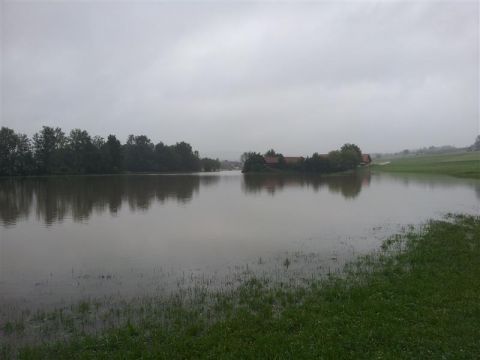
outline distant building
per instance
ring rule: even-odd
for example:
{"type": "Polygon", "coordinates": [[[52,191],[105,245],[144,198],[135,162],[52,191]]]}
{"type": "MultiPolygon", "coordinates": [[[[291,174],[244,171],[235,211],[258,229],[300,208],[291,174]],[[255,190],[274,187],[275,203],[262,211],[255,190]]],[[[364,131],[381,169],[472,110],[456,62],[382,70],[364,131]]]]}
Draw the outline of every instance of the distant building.
{"type": "Polygon", "coordinates": [[[298,157],[284,157],[285,161],[285,163],[289,165],[296,164],[303,161],[304,159],[304,158],[300,156],[298,157]]]}
{"type": "MultiPolygon", "coordinates": [[[[265,164],[267,166],[271,167],[275,167],[279,165],[280,163],[280,157],[278,156],[264,156],[265,164]]],[[[304,160],[304,158],[300,156],[295,157],[289,156],[285,157],[283,157],[284,160],[286,165],[294,165],[304,160]]]]}
{"type": "Polygon", "coordinates": [[[265,164],[269,166],[274,166],[279,164],[279,157],[277,156],[264,156],[265,164]]]}
{"type": "Polygon", "coordinates": [[[372,161],[372,160],[369,154],[362,154],[362,158],[360,164],[360,165],[364,166],[369,165],[372,161]]]}

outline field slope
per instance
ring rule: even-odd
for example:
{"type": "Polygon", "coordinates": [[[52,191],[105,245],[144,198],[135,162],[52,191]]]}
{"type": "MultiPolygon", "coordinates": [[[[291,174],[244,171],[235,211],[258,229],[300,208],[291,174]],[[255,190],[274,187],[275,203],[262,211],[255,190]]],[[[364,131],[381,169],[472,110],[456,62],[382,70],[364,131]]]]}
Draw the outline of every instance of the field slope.
{"type": "MultiPolygon", "coordinates": [[[[413,173],[424,173],[441,174],[469,178],[480,178],[480,152],[471,152],[448,154],[421,156],[416,156],[397,159],[392,159],[390,163],[386,165],[373,164],[375,170],[392,172],[413,173]]],[[[383,160],[375,163],[380,163],[387,160],[383,160]]]]}

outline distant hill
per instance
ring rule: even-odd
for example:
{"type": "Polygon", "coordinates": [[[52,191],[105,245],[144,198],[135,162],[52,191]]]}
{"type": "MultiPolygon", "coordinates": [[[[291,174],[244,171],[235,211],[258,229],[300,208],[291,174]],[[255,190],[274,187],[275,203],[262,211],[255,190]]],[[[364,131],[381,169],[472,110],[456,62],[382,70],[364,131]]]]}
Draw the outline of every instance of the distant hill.
{"type": "Polygon", "coordinates": [[[435,146],[425,147],[417,149],[406,149],[398,152],[392,153],[375,153],[371,156],[375,159],[388,158],[402,158],[411,156],[426,155],[432,155],[449,154],[458,152],[459,153],[469,151],[471,147],[457,147],[449,145],[442,146],[435,146]]]}

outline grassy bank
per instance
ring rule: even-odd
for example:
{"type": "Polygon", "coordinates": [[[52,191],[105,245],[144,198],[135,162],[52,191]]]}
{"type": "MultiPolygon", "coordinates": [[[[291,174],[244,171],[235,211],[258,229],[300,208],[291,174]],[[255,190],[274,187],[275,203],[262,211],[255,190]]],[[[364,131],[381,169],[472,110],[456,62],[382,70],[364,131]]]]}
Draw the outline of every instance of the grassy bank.
{"type": "MultiPolygon", "coordinates": [[[[75,336],[67,341],[22,348],[19,357],[24,359],[111,358],[153,358],[158,359],[193,358],[321,358],[336,359],[341,358],[388,359],[437,358],[474,359],[480,351],[480,218],[460,215],[428,223],[423,229],[392,237],[383,244],[382,251],[360,259],[349,265],[342,276],[331,276],[324,280],[312,281],[307,287],[271,286],[265,281],[252,279],[231,293],[211,296],[208,301],[197,301],[195,306],[181,302],[172,307],[158,307],[140,322],[125,324],[116,329],[92,336],[75,336]],[[167,310],[171,321],[160,320],[167,310]]],[[[3,347],[3,357],[12,356],[8,349],[3,347]]]]}
{"type": "Polygon", "coordinates": [[[470,152],[449,154],[422,156],[415,156],[398,159],[392,159],[390,163],[386,165],[372,165],[375,170],[392,172],[413,173],[424,173],[441,174],[467,178],[480,178],[480,152],[470,152]]]}

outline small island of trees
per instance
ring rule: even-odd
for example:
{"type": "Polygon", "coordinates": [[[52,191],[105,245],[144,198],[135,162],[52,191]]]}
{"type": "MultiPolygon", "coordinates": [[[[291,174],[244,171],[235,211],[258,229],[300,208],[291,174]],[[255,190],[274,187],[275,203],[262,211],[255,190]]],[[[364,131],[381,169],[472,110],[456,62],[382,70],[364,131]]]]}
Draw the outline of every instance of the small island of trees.
{"type": "Polygon", "coordinates": [[[243,168],[242,172],[246,173],[286,171],[312,173],[332,173],[345,171],[354,169],[361,165],[365,165],[371,162],[371,157],[367,154],[363,154],[357,145],[347,143],[342,146],[340,150],[331,151],[327,154],[321,154],[315,153],[308,157],[286,157],[272,149],[268,151],[263,155],[256,152],[247,152],[242,155],[243,168]]]}
{"type": "Polygon", "coordinates": [[[132,172],[181,172],[216,171],[220,169],[220,163],[219,159],[200,158],[199,153],[193,150],[190,144],[183,142],[179,142],[174,145],[167,145],[161,142],[155,144],[145,135],[129,135],[125,144],[121,144],[115,135],[109,135],[106,140],[99,136],[91,137],[87,131],[79,129],[72,130],[68,136],[58,127],[45,126],[30,139],[27,135],[18,133],[7,127],[0,128],[0,176],[29,175],[88,174],[102,174],[132,172]]]}

